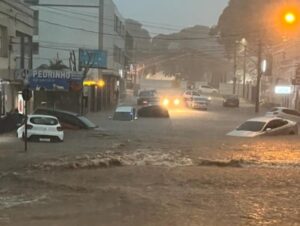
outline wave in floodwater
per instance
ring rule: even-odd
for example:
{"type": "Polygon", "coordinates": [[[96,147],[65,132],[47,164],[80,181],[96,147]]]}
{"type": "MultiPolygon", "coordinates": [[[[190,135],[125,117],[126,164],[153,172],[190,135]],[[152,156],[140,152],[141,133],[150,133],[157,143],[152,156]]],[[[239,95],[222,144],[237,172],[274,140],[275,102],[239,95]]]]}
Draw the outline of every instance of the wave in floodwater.
{"type": "Polygon", "coordinates": [[[267,161],[247,160],[242,159],[236,160],[233,159],[229,160],[217,160],[199,159],[197,163],[198,166],[205,166],[224,167],[245,168],[295,168],[299,168],[300,170],[300,162],[296,161],[297,162],[289,161],[267,161]]]}

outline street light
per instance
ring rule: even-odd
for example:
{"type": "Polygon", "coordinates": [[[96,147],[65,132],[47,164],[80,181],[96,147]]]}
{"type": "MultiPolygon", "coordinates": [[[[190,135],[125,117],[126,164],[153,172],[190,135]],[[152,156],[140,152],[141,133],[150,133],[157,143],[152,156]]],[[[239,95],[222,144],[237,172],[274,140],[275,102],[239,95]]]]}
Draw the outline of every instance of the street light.
{"type": "Polygon", "coordinates": [[[284,19],[285,23],[291,25],[295,24],[295,23],[297,19],[296,15],[292,12],[287,12],[286,14],[285,12],[284,19]]]}

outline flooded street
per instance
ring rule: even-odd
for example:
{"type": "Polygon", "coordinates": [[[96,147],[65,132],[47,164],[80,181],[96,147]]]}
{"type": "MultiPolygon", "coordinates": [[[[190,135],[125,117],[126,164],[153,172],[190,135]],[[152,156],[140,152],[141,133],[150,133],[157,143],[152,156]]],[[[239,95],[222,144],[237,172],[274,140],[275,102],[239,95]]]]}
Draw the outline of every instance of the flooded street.
{"type": "Polygon", "coordinates": [[[246,119],[254,116],[252,106],[245,103],[238,109],[222,108],[220,99],[215,98],[207,112],[178,109],[171,110],[171,119],[140,119],[134,122],[117,122],[107,119],[111,113],[91,114],[89,118],[100,125],[100,129],[96,131],[67,131],[65,142],[53,144],[43,143],[30,143],[28,154],[22,151],[23,144],[15,138],[13,134],[0,137],[0,152],[0,226],[17,225],[59,225],[63,226],[74,225],[117,226],[121,224],[130,226],[151,225],[197,226],[202,225],[300,225],[300,147],[299,136],[266,137],[251,139],[232,138],[224,135],[246,119]]]}

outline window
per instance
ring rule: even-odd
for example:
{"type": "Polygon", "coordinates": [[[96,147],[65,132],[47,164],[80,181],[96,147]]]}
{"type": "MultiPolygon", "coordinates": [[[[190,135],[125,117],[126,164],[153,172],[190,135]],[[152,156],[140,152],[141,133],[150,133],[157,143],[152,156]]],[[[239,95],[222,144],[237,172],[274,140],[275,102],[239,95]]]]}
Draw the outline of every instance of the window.
{"type": "Polygon", "coordinates": [[[39,33],[39,12],[40,11],[36,10],[34,12],[34,35],[38,35],[39,33]]]}
{"type": "Polygon", "coordinates": [[[274,120],[270,121],[267,125],[265,129],[265,131],[268,129],[273,129],[271,130],[282,127],[283,126],[288,124],[288,122],[284,120],[274,120]]]}
{"type": "Polygon", "coordinates": [[[118,29],[119,19],[116,15],[115,17],[115,22],[114,26],[115,24],[114,28],[115,32],[118,32],[118,29]]]}
{"type": "Polygon", "coordinates": [[[114,62],[116,62],[122,64],[123,62],[123,53],[121,49],[122,48],[120,48],[116,46],[114,46],[114,52],[113,54],[114,58],[114,62]]]}
{"type": "Polygon", "coordinates": [[[31,5],[38,5],[39,4],[39,0],[25,0],[24,2],[31,5]]]}
{"type": "Polygon", "coordinates": [[[245,131],[258,132],[262,130],[265,124],[265,122],[255,121],[247,121],[238,128],[237,131],[245,131]]]}
{"type": "Polygon", "coordinates": [[[284,108],[283,113],[288,114],[293,116],[297,116],[300,117],[300,113],[294,110],[286,109],[285,110],[284,108]]]}
{"type": "Polygon", "coordinates": [[[7,28],[3,26],[0,26],[0,57],[8,57],[8,41],[7,32],[7,28]]]}
{"type": "Polygon", "coordinates": [[[48,118],[44,117],[46,118],[40,117],[34,117],[30,119],[30,122],[34,124],[41,125],[46,125],[53,126],[58,124],[58,121],[56,119],[52,118],[48,118]]]}
{"type": "Polygon", "coordinates": [[[37,42],[33,42],[32,45],[32,52],[34,55],[38,55],[39,53],[39,43],[37,42]]]}

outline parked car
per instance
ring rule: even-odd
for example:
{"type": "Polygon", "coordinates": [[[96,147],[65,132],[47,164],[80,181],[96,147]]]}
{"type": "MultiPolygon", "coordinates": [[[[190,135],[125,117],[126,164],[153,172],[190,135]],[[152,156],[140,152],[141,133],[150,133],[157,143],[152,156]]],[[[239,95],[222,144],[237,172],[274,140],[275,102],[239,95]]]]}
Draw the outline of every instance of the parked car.
{"type": "MultiPolygon", "coordinates": [[[[46,115],[29,115],[27,119],[27,137],[29,140],[36,139],[40,141],[61,141],[61,143],[64,139],[64,132],[62,127],[57,118],[52,116],[46,115]]],[[[17,133],[17,137],[20,139],[25,138],[25,124],[24,122],[22,126],[18,128],[17,133]]]]}
{"type": "Polygon", "coordinates": [[[16,130],[20,124],[24,121],[25,117],[24,115],[18,113],[12,112],[2,117],[0,117],[0,134],[5,133],[11,132],[16,130]]]}
{"type": "Polygon", "coordinates": [[[218,94],[219,92],[218,90],[214,88],[207,85],[200,85],[198,89],[200,93],[214,94],[218,94]]]}
{"type": "Polygon", "coordinates": [[[113,116],[113,120],[120,121],[132,121],[137,119],[136,113],[137,115],[137,113],[135,108],[131,106],[118,106],[115,111],[113,116]]]}
{"type": "Polygon", "coordinates": [[[283,135],[294,135],[298,134],[298,128],[297,123],[296,123],[292,121],[280,118],[275,117],[262,117],[258,118],[254,118],[247,121],[231,132],[226,135],[232,136],[243,137],[254,137],[268,135],[268,136],[283,135]]]}
{"type": "Polygon", "coordinates": [[[208,110],[209,100],[207,97],[198,96],[194,96],[189,100],[187,101],[187,105],[189,108],[201,110],[208,110]]]}
{"type": "Polygon", "coordinates": [[[279,117],[293,121],[297,122],[299,125],[300,121],[300,112],[293,109],[290,109],[282,107],[275,107],[270,111],[266,113],[266,116],[272,116],[279,117]]]}
{"type": "Polygon", "coordinates": [[[239,97],[235,95],[227,95],[229,96],[224,96],[223,105],[225,107],[239,107],[240,101],[239,102],[239,97]]]}
{"type": "Polygon", "coordinates": [[[138,115],[139,117],[156,118],[170,118],[169,113],[167,109],[165,107],[157,105],[152,105],[154,106],[150,106],[142,107],[142,108],[138,110],[138,115]]]}
{"type": "Polygon", "coordinates": [[[85,117],[73,112],[66,111],[55,109],[37,108],[34,112],[34,114],[49,115],[53,116],[58,118],[64,130],[65,129],[93,129],[97,127],[95,124],[85,117]]]}
{"type": "Polygon", "coordinates": [[[157,95],[157,91],[155,90],[142,90],[144,91],[140,91],[138,97],[137,101],[137,105],[141,106],[142,105],[154,105],[159,103],[159,99],[157,95]]]}

